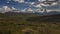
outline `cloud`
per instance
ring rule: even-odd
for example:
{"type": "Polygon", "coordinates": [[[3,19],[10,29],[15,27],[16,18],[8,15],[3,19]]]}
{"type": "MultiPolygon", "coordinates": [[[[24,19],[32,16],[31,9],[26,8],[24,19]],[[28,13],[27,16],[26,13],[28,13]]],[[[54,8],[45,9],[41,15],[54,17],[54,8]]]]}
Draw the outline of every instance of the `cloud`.
{"type": "Polygon", "coordinates": [[[41,7],[39,3],[38,5],[33,5],[36,7],[41,7]]]}
{"type": "Polygon", "coordinates": [[[11,11],[11,10],[8,6],[4,6],[0,9],[3,9],[0,11],[4,12],[11,11]]]}
{"type": "Polygon", "coordinates": [[[12,1],[16,1],[20,3],[24,3],[24,0],[14,0],[12,1]]]}
{"type": "Polygon", "coordinates": [[[4,7],[0,8],[0,12],[3,13],[10,11],[15,12],[19,12],[16,8],[12,7],[11,8],[7,6],[2,6],[4,7]]]}
{"type": "Polygon", "coordinates": [[[14,7],[12,7],[12,10],[18,10],[14,7]]]}
{"type": "Polygon", "coordinates": [[[10,1],[6,2],[9,3],[9,2],[10,1]]]}
{"type": "Polygon", "coordinates": [[[12,12],[21,12],[19,10],[14,7],[11,7],[12,12]]]}
{"type": "MultiPolygon", "coordinates": [[[[41,0],[41,1],[46,1],[46,0],[41,0]]],[[[40,1],[40,0],[39,0],[40,1]]]]}
{"type": "Polygon", "coordinates": [[[34,5],[35,3],[36,2],[31,2],[28,4],[34,5]]]}
{"type": "MultiPolygon", "coordinates": [[[[25,0],[13,0],[13,1],[21,3],[26,3],[27,5],[27,3],[31,5],[31,7],[33,6],[32,5],[36,7],[40,7],[37,1],[35,2],[25,2],[25,0]],[[38,5],[33,5],[36,4],[38,5]]],[[[16,8],[12,7],[11,8],[7,6],[2,6],[4,7],[0,8],[0,11],[5,12],[13,10],[18,10],[16,8]],[[2,10],[1,11],[1,9],[2,9],[2,10]]],[[[7,3],[11,3],[10,2],[8,2],[12,0],[9,0],[7,3]]],[[[29,11],[31,10],[30,8],[29,11]]],[[[30,0],[32,1],[34,0],[30,0]]],[[[41,0],[37,0],[39,1],[41,0]]],[[[19,7],[18,6],[18,8],[19,8],[19,7]]],[[[32,9],[32,10],[33,10],[34,9],[32,9]]]]}
{"type": "Polygon", "coordinates": [[[30,13],[34,13],[34,10],[31,8],[26,8],[20,11],[23,11],[21,12],[30,13]]]}
{"type": "Polygon", "coordinates": [[[39,1],[41,0],[37,0],[39,1]]]}

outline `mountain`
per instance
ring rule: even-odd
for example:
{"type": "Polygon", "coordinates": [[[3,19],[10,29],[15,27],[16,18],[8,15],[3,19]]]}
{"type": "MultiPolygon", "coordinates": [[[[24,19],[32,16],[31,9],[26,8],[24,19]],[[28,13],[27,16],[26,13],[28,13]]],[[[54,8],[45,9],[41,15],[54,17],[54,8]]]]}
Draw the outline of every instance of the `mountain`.
{"type": "Polygon", "coordinates": [[[43,16],[45,15],[40,16],[36,16],[27,18],[26,20],[29,22],[40,22],[38,23],[43,22],[51,23],[52,22],[53,23],[60,22],[60,14],[55,14],[57,15],[47,15],[43,16]]]}
{"type": "Polygon", "coordinates": [[[60,14],[60,12],[56,11],[52,11],[47,13],[47,14],[51,15],[60,14]]]}
{"type": "Polygon", "coordinates": [[[60,12],[58,11],[51,11],[49,12],[43,12],[44,15],[53,15],[60,14],[60,12]]]}

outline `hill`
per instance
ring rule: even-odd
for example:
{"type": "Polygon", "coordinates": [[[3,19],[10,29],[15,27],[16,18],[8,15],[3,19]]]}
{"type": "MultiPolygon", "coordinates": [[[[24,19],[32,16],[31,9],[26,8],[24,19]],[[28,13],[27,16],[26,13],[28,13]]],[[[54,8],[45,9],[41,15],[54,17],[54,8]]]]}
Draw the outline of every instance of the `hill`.
{"type": "Polygon", "coordinates": [[[28,21],[37,22],[60,22],[60,14],[55,14],[57,15],[50,15],[40,16],[30,17],[26,20],[28,21]]]}
{"type": "Polygon", "coordinates": [[[45,15],[41,15],[29,14],[4,14],[0,13],[0,34],[60,34],[60,21],[59,23],[60,19],[60,14],[56,15],[47,15],[43,16],[45,15]],[[52,20],[53,20],[53,21],[52,22],[52,20]]]}

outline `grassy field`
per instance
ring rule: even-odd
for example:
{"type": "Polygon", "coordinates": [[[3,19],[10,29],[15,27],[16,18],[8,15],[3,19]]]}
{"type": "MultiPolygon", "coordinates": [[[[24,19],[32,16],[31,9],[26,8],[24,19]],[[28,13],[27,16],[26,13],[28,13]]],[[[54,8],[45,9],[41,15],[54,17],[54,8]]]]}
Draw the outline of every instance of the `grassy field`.
{"type": "Polygon", "coordinates": [[[26,14],[16,14],[18,15],[12,14],[0,14],[0,34],[60,34],[60,15],[52,15],[48,16],[47,15],[45,16],[41,15],[35,16],[37,15],[29,14],[30,15],[26,14]]]}

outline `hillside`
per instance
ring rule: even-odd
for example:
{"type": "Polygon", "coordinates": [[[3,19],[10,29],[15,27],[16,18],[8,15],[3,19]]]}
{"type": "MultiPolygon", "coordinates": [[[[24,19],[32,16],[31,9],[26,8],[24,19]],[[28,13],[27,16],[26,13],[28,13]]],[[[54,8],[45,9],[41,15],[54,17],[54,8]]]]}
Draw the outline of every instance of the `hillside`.
{"type": "Polygon", "coordinates": [[[60,14],[56,15],[48,15],[50,16],[46,15],[46,16],[41,15],[27,14],[1,14],[0,12],[0,34],[60,34],[60,21],[59,23],[60,18],[60,14]]]}
{"type": "Polygon", "coordinates": [[[26,20],[28,21],[37,22],[60,22],[60,14],[56,14],[58,15],[50,15],[40,16],[30,17],[26,20]]]}

